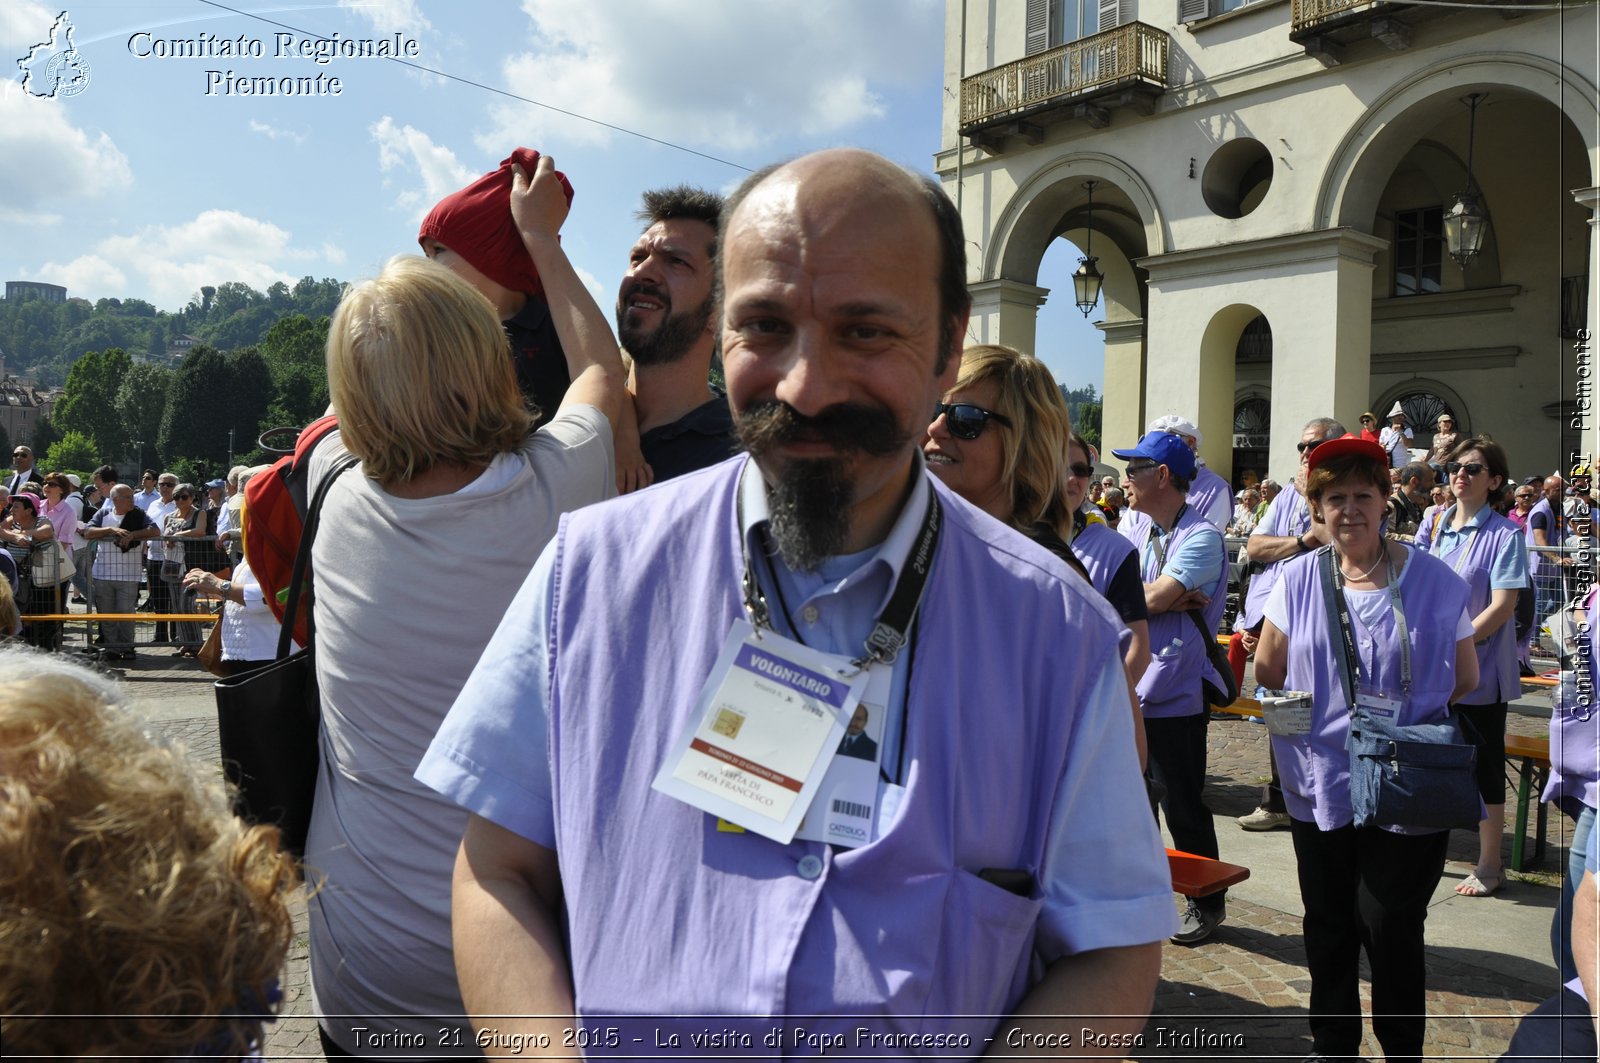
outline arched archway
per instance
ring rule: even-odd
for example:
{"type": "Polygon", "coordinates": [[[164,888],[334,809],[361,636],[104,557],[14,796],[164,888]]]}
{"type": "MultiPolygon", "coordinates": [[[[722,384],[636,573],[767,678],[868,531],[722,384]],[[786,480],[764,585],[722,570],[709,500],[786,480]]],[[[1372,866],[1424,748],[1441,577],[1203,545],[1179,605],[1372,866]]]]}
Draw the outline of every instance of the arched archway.
{"type": "Polygon", "coordinates": [[[1510,92],[1544,100],[1565,115],[1579,134],[1589,165],[1588,184],[1595,185],[1600,167],[1600,107],[1595,83],[1552,60],[1530,55],[1500,55],[1441,62],[1394,86],[1370,106],[1362,120],[1347,132],[1326,169],[1317,200],[1314,227],[1349,226],[1369,233],[1379,197],[1400,158],[1449,112],[1462,97],[1472,92],[1510,92]]]}
{"type": "Polygon", "coordinates": [[[1104,279],[1101,291],[1103,349],[1105,361],[1104,428],[1107,439],[1136,438],[1144,418],[1146,276],[1135,260],[1169,248],[1167,224],[1146,181],[1123,161],[1099,153],[1079,153],[1055,159],[1024,180],[1006,202],[979,257],[981,277],[973,286],[975,320],[986,339],[1034,349],[1036,309],[1048,293],[1038,286],[1040,262],[1053,241],[1061,237],[1083,249],[1093,228],[1093,251],[1104,279]],[[1091,216],[1086,181],[1095,181],[1091,216]]]}

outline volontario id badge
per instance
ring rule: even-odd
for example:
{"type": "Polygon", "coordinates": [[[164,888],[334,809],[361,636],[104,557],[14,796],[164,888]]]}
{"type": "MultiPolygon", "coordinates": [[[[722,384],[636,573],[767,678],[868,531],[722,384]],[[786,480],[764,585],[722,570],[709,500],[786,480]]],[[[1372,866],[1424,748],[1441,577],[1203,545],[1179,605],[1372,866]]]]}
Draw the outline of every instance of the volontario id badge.
{"type": "Polygon", "coordinates": [[[865,672],[845,678],[850,662],[841,656],[825,654],[768,631],[757,637],[752,626],[742,618],[735,621],[701,694],[694,713],[652,782],[653,788],[741,827],[785,844],[791,841],[814,798],[861,699],[867,677],[865,672]]]}

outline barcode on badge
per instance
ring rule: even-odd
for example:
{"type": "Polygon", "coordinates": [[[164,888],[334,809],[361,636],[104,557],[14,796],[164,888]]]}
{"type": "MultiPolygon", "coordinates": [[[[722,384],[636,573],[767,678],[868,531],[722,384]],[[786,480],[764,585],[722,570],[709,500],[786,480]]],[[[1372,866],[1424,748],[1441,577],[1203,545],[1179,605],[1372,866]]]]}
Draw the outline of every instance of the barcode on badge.
{"type": "Polygon", "coordinates": [[[872,811],[870,805],[835,799],[832,803],[832,811],[837,814],[870,820],[872,811]]]}

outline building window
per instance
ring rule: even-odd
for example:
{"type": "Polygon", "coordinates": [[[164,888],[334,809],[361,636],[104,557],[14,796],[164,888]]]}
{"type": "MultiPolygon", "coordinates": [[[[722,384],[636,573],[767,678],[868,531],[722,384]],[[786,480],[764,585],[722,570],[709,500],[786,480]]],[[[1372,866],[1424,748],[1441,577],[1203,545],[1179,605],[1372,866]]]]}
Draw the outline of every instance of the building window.
{"type": "Polygon", "coordinates": [[[1122,24],[1128,20],[1123,5],[1128,0],[1027,0],[1025,54],[1032,55],[1087,37],[1122,24]]]}
{"type": "Polygon", "coordinates": [[[1427,207],[1395,212],[1393,251],[1395,282],[1394,294],[1398,296],[1433,293],[1441,291],[1441,271],[1445,244],[1442,225],[1443,207],[1427,207]]]}

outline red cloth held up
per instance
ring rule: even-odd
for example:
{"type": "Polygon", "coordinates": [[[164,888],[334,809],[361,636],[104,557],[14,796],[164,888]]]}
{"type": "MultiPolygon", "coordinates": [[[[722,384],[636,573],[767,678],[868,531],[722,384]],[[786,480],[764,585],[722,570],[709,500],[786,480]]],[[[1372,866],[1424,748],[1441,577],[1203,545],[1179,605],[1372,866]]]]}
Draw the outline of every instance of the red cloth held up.
{"type": "MultiPolygon", "coordinates": [[[[512,164],[520,165],[531,180],[540,152],[519,146],[498,168],[439,201],[424,220],[418,234],[419,243],[430,237],[461,257],[487,277],[510,290],[536,295],[543,292],[542,283],[509,211],[513,181],[512,164]]],[[[555,171],[570,207],[575,192],[565,174],[555,171]]]]}

